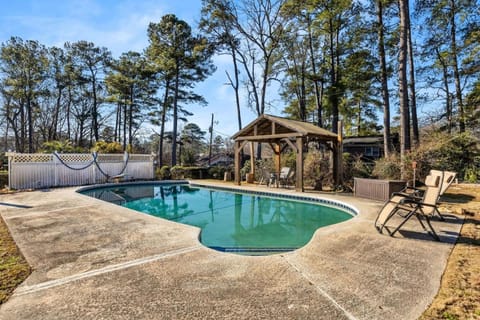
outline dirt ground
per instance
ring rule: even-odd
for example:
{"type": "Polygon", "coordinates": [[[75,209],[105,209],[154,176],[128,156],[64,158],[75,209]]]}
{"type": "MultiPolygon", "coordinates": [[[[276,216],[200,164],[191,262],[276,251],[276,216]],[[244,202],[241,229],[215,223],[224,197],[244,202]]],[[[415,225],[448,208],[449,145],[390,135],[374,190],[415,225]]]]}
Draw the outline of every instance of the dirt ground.
{"type": "Polygon", "coordinates": [[[441,287],[435,299],[420,319],[422,320],[439,319],[455,320],[466,319],[480,319],[480,185],[452,185],[447,192],[442,198],[442,202],[440,208],[441,213],[447,211],[465,215],[465,221],[461,231],[461,235],[456,244],[449,258],[445,272],[442,278],[441,287]]]}
{"type": "Polygon", "coordinates": [[[12,238],[11,237],[7,227],[2,219],[0,217],[0,304],[6,301],[16,287],[27,278],[31,272],[31,268],[21,254],[12,238]]]}

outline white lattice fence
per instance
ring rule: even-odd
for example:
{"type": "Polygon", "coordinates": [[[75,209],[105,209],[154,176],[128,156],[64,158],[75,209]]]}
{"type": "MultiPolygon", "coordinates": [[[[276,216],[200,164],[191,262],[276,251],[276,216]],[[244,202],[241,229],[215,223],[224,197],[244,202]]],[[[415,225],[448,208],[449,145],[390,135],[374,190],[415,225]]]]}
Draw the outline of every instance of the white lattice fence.
{"type": "Polygon", "coordinates": [[[7,153],[9,161],[9,187],[13,189],[35,189],[48,187],[67,186],[74,186],[107,182],[109,178],[120,174],[129,179],[154,179],[153,156],[140,154],[33,154],[7,153]]]}

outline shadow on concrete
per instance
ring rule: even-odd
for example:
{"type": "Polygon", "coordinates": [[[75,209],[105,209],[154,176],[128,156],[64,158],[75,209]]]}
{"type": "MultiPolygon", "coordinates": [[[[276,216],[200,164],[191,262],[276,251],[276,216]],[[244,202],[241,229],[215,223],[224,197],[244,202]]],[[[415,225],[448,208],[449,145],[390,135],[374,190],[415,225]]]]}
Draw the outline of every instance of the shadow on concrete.
{"type": "Polygon", "coordinates": [[[426,241],[439,242],[444,243],[453,244],[457,241],[458,237],[458,233],[445,231],[441,232],[442,233],[437,232],[438,237],[439,235],[440,240],[438,241],[433,238],[429,233],[420,231],[404,230],[399,230],[398,233],[400,233],[404,238],[420,240],[426,241]]]}
{"type": "Polygon", "coordinates": [[[18,208],[22,208],[26,209],[33,208],[32,206],[23,205],[10,203],[0,202],[0,205],[12,207],[18,208]]]}

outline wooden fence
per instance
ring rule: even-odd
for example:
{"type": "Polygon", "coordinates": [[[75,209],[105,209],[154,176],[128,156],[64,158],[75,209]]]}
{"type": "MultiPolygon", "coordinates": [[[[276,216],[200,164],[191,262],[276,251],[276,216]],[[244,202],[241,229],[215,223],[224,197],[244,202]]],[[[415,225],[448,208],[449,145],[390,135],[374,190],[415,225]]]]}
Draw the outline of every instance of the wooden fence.
{"type": "Polygon", "coordinates": [[[51,187],[70,186],[75,186],[109,182],[113,177],[118,176],[127,179],[154,179],[154,164],[152,155],[136,154],[60,154],[56,153],[50,154],[39,154],[7,153],[9,166],[9,188],[14,189],[35,189],[51,187]]]}

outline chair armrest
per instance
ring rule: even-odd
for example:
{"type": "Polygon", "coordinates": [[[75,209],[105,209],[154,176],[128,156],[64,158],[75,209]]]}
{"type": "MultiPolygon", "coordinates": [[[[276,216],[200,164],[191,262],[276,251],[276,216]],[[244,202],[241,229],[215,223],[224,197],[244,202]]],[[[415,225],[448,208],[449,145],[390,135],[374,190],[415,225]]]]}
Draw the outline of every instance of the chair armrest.
{"type": "Polygon", "coordinates": [[[434,204],[431,204],[425,203],[417,199],[413,198],[405,198],[400,201],[401,204],[412,204],[424,206],[433,207],[438,207],[434,204]]]}
{"type": "Polygon", "coordinates": [[[422,197],[414,195],[414,194],[407,193],[401,192],[394,192],[393,191],[392,196],[402,196],[406,198],[411,199],[418,202],[418,201],[422,200],[422,197]]]}

